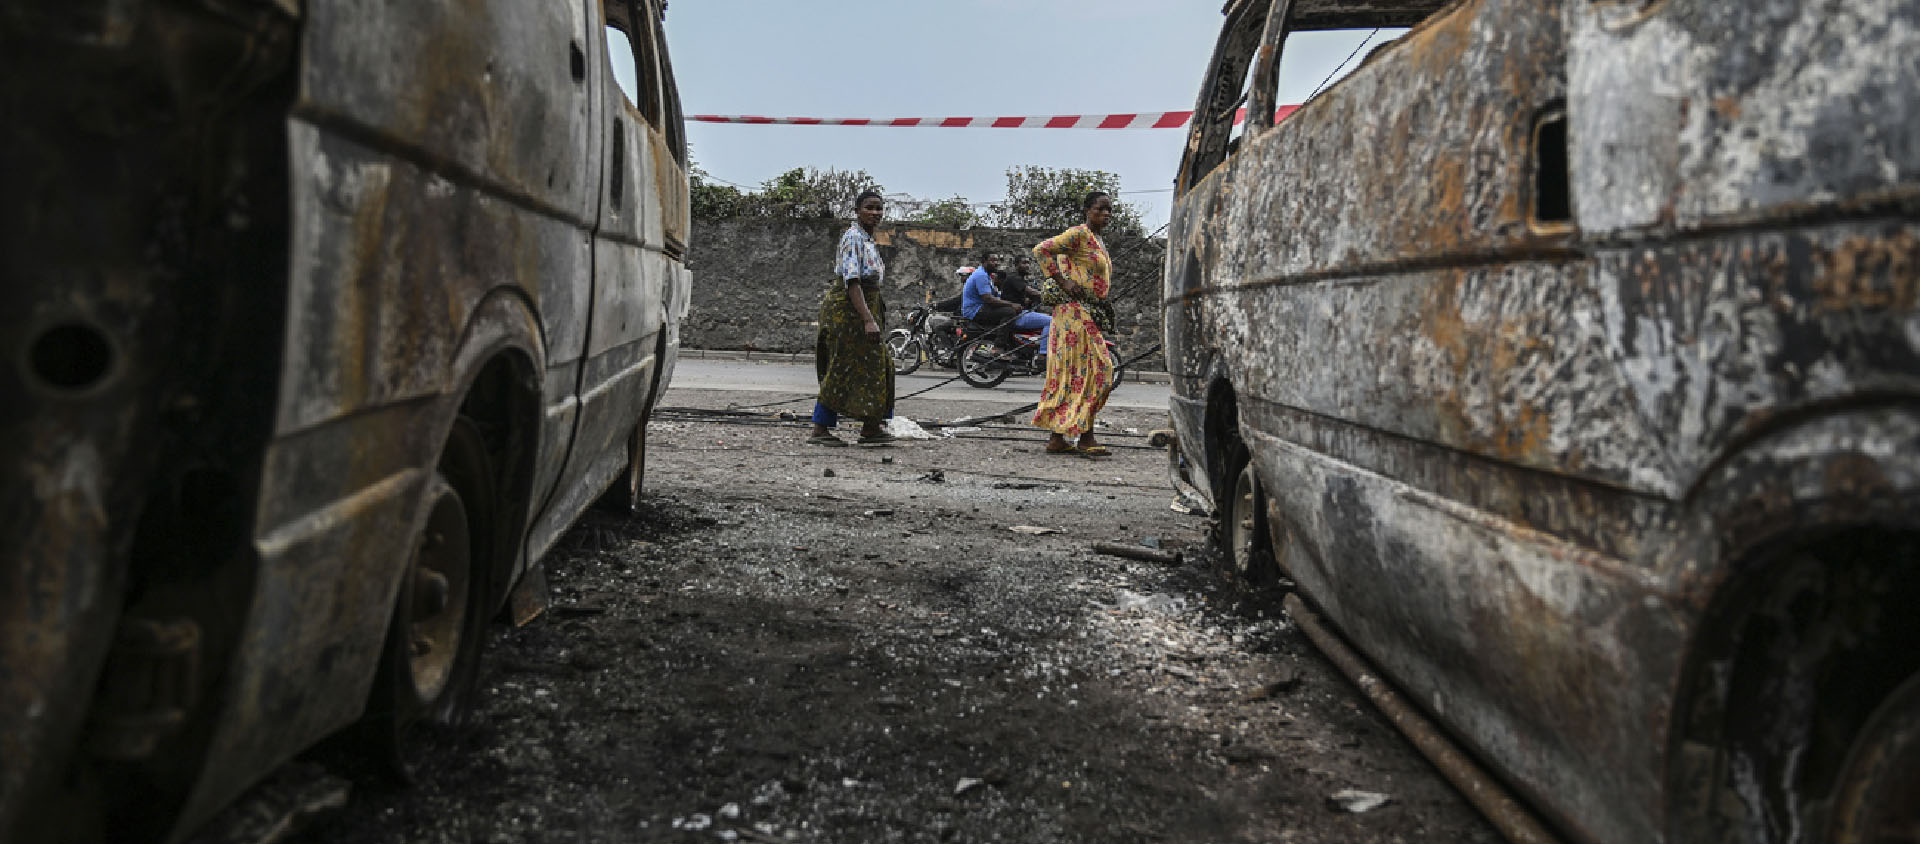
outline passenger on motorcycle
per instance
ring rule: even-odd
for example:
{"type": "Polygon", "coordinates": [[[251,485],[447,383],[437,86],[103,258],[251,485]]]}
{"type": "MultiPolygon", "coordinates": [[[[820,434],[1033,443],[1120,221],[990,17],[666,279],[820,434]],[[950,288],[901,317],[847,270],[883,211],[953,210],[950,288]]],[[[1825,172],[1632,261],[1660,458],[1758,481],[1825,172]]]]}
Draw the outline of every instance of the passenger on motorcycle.
{"type": "Polygon", "coordinates": [[[1019,332],[1040,331],[1038,353],[1045,353],[1050,332],[1051,318],[1044,314],[1025,309],[1021,304],[1002,298],[1000,289],[995,285],[991,275],[999,270],[998,257],[991,253],[981,255],[981,262],[965,283],[962,293],[961,316],[989,328],[1013,321],[1011,328],[1019,332]]]}
{"type": "Polygon", "coordinates": [[[1032,259],[1025,255],[1016,255],[1014,263],[1014,268],[1000,280],[999,286],[1005,299],[1027,308],[1037,308],[1041,303],[1041,298],[1032,280],[1032,259]]]}

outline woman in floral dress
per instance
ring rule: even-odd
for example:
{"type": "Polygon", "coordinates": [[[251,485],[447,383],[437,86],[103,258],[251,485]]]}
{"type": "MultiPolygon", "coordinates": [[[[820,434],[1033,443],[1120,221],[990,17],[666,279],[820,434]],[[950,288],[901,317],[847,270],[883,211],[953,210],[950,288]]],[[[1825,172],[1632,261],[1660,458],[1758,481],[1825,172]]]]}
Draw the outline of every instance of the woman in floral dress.
{"type": "Polygon", "coordinates": [[[1083,201],[1084,222],[1032,248],[1044,276],[1056,282],[1068,301],[1055,307],[1048,349],[1047,378],[1033,424],[1052,432],[1045,449],[1049,454],[1076,453],[1087,456],[1106,456],[1110,451],[1097,442],[1093,432],[1096,416],[1108,397],[1113,377],[1113,365],[1097,318],[1111,319],[1106,298],[1110,290],[1111,258],[1100,235],[1112,218],[1112,200],[1105,192],[1093,192],[1083,201]]]}
{"type": "Polygon", "coordinates": [[[820,387],[807,443],[826,446],[846,446],[832,431],[842,414],[862,421],[858,442],[878,445],[895,440],[883,426],[891,414],[895,393],[893,362],[880,338],[886,312],[880,289],[886,267],[872,235],[883,214],[883,200],[876,191],[864,191],[856,200],[856,222],[842,235],[836,254],[835,273],[822,299],[816,347],[816,368],[820,387]]]}

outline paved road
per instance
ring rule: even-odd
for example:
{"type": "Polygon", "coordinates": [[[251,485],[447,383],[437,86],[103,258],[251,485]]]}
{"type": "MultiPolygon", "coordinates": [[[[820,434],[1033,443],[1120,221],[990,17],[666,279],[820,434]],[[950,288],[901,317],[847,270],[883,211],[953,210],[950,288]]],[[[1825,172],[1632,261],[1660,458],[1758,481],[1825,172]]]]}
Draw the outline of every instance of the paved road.
{"type": "MultiPolygon", "coordinates": [[[[681,360],[676,365],[671,388],[810,394],[818,387],[812,363],[798,364],[774,361],[681,360]]],[[[1038,400],[1042,381],[1040,377],[1012,377],[994,389],[977,389],[957,380],[925,394],[926,398],[1000,404],[1016,406],[1038,400]]],[[[1109,400],[1111,407],[1150,410],[1167,408],[1169,385],[1131,382],[1120,385],[1109,400]]],[[[903,396],[954,377],[953,370],[924,368],[915,374],[899,377],[897,392],[903,396]]],[[[901,411],[912,417],[911,399],[901,411]]]]}

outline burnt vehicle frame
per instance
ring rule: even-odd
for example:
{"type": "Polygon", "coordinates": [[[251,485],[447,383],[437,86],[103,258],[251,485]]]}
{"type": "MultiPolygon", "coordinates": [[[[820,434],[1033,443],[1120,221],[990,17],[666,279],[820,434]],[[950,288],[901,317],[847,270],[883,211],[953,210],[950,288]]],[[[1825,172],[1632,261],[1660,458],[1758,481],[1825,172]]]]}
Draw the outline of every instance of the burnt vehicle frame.
{"type": "Polygon", "coordinates": [[[1228,4],[1176,185],[1164,290],[1178,485],[1216,506],[1229,567],[1255,580],[1284,576],[1400,692],[1563,835],[1579,841],[1856,841],[1920,823],[1920,626],[1902,609],[1920,598],[1920,94],[1918,3],[1901,0],[1753,4],[1674,0],[1243,0],[1228,4]],[[1289,32],[1376,26],[1413,27],[1275,126],[1275,77],[1289,32]],[[1244,100],[1249,124],[1236,138],[1232,115],[1244,100]]]}
{"type": "Polygon", "coordinates": [[[179,840],[288,757],[356,723],[391,754],[405,723],[457,714],[474,678],[485,623],[508,605],[528,613],[542,597],[541,557],[588,505],[633,506],[643,472],[646,416],[671,375],[689,295],[686,143],[659,0],[428,0],[363,8],[322,0],[158,0],[72,3],[34,0],[0,9],[1,98],[0,155],[12,188],[0,203],[0,269],[12,301],[0,316],[0,559],[0,840],[179,840]],[[632,100],[615,85],[613,62],[636,68],[632,100]]]}

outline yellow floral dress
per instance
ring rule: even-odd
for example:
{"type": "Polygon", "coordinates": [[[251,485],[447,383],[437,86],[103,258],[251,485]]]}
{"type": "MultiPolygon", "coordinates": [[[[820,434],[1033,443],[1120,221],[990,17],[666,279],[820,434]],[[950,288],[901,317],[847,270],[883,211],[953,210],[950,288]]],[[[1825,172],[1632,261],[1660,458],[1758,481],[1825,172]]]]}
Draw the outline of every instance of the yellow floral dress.
{"type": "MultiPolygon", "coordinates": [[[[1113,363],[1101,331],[1085,306],[1072,302],[1055,307],[1048,349],[1047,377],[1041,400],[1032,424],[1071,439],[1091,431],[1097,414],[1107,399],[1113,376],[1113,363]]],[[[1084,225],[1078,225],[1035,246],[1032,251],[1044,277],[1063,276],[1082,286],[1081,298],[1105,299],[1110,291],[1111,258],[1102,240],[1084,225]]]]}

